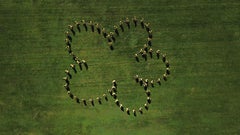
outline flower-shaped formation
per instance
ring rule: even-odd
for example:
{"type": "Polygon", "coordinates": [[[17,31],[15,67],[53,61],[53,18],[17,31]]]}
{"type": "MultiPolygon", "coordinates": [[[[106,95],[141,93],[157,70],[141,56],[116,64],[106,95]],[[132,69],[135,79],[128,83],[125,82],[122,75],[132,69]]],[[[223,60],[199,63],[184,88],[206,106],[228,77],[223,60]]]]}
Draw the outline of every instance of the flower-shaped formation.
{"type": "Polygon", "coordinates": [[[162,80],[167,82],[167,78],[170,74],[170,65],[167,59],[166,54],[161,53],[159,49],[155,51],[152,47],[153,32],[150,27],[150,23],[145,22],[143,18],[139,20],[135,17],[130,20],[127,17],[125,20],[121,20],[118,25],[114,25],[114,32],[106,32],[105,28],[101,25],[92,21],[87,22],[83,20],[79,22],[75,20],[75,24],[68,25],[68,31],[66,31],[66,37],[65,41],[68,54],[72,56],[74,63],[70,64],[69,68],[65,70],[66,76],[62,78],[65,82],[64,86],[70,98],[75,100],[79,104],[81,103],[86,106],[90,105],[93,106],[97,103],[101,105],[104,101],[108,101],[107,93],[109,93],[111,97],[115,100],[115,104],[119,107],[121,111],[125,112],[129,115],[132,114],[137,117],[137,113],[139,114],[143,114],[144,110],[148,111],[150,103],[152,102],[150,89],[153,89],[157,85],[161,86],[162,80]],[[131,27],[133,27],[141,29],[146,30],[147,34],[146,41],[143,46],[140,50],[136,50],[135,54],[133,56],[137,63],[141,62],[141,60],[144,62],[151,60],[156,59],[164,63],[166,67],[165,71],[162,75],[160,74],[157,78],[150,80],[148,78],[144,78],[138,75],[133,76],[133,80],[141,86],[145,92],[146,96],[146,100],[143,106],[137,107],[131,109],[123,105],[118,98],[118,91],[119,87],[116,80],[113,79],[111,88],[101,95],[97,97],[93,98],[80,98],[72,93],[70,89],[70,82],[72,78],[73,74],[77,74],[79,70],[88,70],[88,63],[84,60],[75,55],[72,49],[72,42],[77,33],[84,31],[88,32],[89,31],[93,33],[97,33],[104,38],[107,42],[110,50],[114,51],[114,44],[119,36],[124,36],[125,29],[131,30],[131,27]]]}

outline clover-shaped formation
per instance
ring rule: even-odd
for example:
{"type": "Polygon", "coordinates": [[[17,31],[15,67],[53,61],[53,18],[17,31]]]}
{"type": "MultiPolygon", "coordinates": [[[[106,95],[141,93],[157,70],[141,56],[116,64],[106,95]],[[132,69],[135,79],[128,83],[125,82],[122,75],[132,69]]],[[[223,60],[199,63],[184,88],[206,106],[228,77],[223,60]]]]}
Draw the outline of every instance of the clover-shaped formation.
{"type": "Polygon", "coordinates": [[[148,80],[148,78],[144,78],[136,74],[133,78],[135,82],[139,84],[145,90],[146,96],[146,100],[145,105],[131,109],[134,116],[137,116],[137,112],[142,115],[144,110],[148,110],[150,105],[152,101],[151,97],[151,92],[149,87],[154,88],[156,84],[161,85],[161,80],[167,81],[167,78],[170,74],[170,66],[169,62],[166,57],[166,54],[161,53],[159,50],[154,51],[152,47],[152,37],[153,39],[152,31],[150,27],[150,23],[146,23],[143,18],[139,20],[135,17],[131,21],[127,18],[124,20],[120,21],[118,25],[114,25],[114,32],[106,32],[105,28],[104,28],[99,24],[92,21],[87,22],[83,20],[79,22],[77,21],[73,24],[68,26],[68,31],[66,31],[66,38],[65,40],[67,52],[72,56],[74,63],[70,64],[70,69],[65,69],[66,77],[62,78],[65,82],[64,86],[70,98],[75,100],[79,104],[81,103],[86,106],[90,105],[95,107],[95,100],[98,104],[102,104],[104,100],[108,101],[107,93],[109,93],[111,97],[115,100],[115,104],[119,107],[121,111],[125,112],[129,115],[131,114],[130,108],[126,107],[119,101],[118,96],[118,88],[117,81],[113,79],[112,83],[112,87],[100,96],[96,97],[95,99],[91,98],[86,99],[84,98],[80,99],[76,96],[70,91],[70,81],[72,78],[72,74],[77,74],[78,70],[83,70],[84,68],[88,71],[88,64],[86,60],[81,59],[74,54],[72,50],[72,45],[73,37],[75,37],[77,33],[84,31],[91,31],[92,33],[97,32],[101,36],[106,39],[109,46],[110,50],[114,50],[114,43],[117,42],[117,37],[122,36],[122,33],[124,33],[126,28],[129,30],[133,27],[142,29],[147,31],[147,35],[146,42],[141,49],[136,51],[135,54],[133,52],[133,57],[138,63],[142,57],[143,61],[148,61],[148,59],[153,59],[155,58],[161,61],[165,64],[166,68],[165,72],[157,78],[152,80],[148,80]],[[77,69],[76,65],[79,67],[77,69]]]}

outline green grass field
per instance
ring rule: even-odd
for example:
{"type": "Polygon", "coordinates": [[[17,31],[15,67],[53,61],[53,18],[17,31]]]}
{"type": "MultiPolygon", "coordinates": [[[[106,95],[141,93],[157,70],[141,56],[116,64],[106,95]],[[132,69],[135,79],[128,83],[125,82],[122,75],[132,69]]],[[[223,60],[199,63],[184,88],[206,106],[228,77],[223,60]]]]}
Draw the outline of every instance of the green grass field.
{"type": "MultiPolygon", "coordinates": [[[[196,0],[192,1],[180,0],[169,1],[165,0],[148,0],[131,1],[105,0],[101,2],[96,0],[88,1],[66,0],[24,0],[20,3],[16,0],[0,1],[0,39],[1,43],[0,64],[1,79],[0,90],[0,135],[18,134],[37,135],[43,134],[92,135],[140,135],[147,135],[201,134],[234,135],[240,134],[240,81],[240,2],[236,0],[196,0]],[[113,31],[113,26],[126,17],[132,18],[133,16],[144,17],[146,21],[151,23],[153,31],[153,48],[158,49],[166,53],[171,65],[171,74],[167,82],[158,87],[152,89],[152,103],[148,111],[141,116],[129,116],[119,110],[109,96],[110,101],[94,107],[86,107],[77,104],[69,98],[63,86],[64,82],[61,77],[65,76],[64,70],[73,62],[65,50],[64,35],[68,24],[72,24],[76,20],[92,20],[101,24],[109,31],[113,31]]],[[[89,62],[89,70],[73,76],[73,82],[72,91],[81,97],[95,97],[105,92],[107,88],[111,87],[111,81],[115,78],[119,83],[119,97],[124,104],[132,107],[141,105],[146,101],[143,89],[135,84],[132,76],[137,73],[146,76],[156,77],[163,72],[163,66],[161,62],[152,61],[145,63],[136,64],[133,55],[142,45],[143,39],[146,35],[140,29],[136,30],[126,30],[126,36],[118,37],[114,52],[110,51],[104,39],[95,34],[83,32],[74,39],[74,50],[89,62]]]]}

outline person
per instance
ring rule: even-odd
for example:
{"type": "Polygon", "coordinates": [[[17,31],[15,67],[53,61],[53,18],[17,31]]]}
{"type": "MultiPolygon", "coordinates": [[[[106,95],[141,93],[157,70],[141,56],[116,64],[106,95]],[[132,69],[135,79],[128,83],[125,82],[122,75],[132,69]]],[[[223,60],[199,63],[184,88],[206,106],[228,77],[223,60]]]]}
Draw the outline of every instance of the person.
{"type": "Polygon", "coordinates": [[[73,99],[74,95],[69,91],[67,92],[70,98],[73,99]]]}
{"type": "Polygon", "coordinates": [[[147,55],[146,51],[143,51],[142,57],[146,60],[144,61],[147,61],[147,55]]]}
{"type": "Polygon", "coordinates": [[[78,97],[74,96],[75,101],[78,103],[80,103],[80,101],[78,97]]]}
{"type": "Polygon", "coordinates": [[[114,26],[114,30],[117,35],[118,37],[119,35],[118,27],[115,25],[114,26]]]}
{"type": "Polygon", "coordinates": [[[151,94],[150,90],[149,89],[148,91],[147,89],[146,94],[149,98],[151,94]]]}
{"type": "Polygon", "coordinates": [[[136,82],[137,84],[139,81],[139,76],[137,75],[134,77],[136,82]]]}
{"type": "Polygon", "coordinates": [[[136,110],[134,108],[133,111],[134,116],[136,116],[136,110]]]}
{"type": "Polygon", "coordinates": [[[72,37],[71,37],[69,32],[67,30],[65,33],[67,40],[68,38],[71,43],[72,41],[72,37]]]}
{"type": "Polygon", "coordinates": [[[144,105],[144,107],[147,111],[149,108],[146,102],[144,105]]]}
{"type": "Polygon", "coordinates": [[[114,33],[112,32],[110,32],[110,36],[112,39],[114,43],[116,39],[114,36],[114,33]]]}
{"type": "Polygon", "coordinates": [[[64,87],[67,91],[70,91],[70,88],[68,84],[65,84],[64,87]]]}
{"type": "Polygon", "coordinates": [[[120,106],[120,103],[118,99],[116,99],[115,102],[117,106],[120,106]]]}
{"type": "Polygon", "coordinates": [[[90,21],[89,24],[91,28],[92,32],[94,32],[94,25],[92,21],[90,21]]]}
{"type": "Polygon", "coordinates": [[[135,59],[138,63],[139,61],[138,54],[135,54],[135,59]]]}
{"type": "Polygon", "coordinates": [[[165,62],[166,62],[166,54],[163,54],[162,57],[162,61],[165,62]]]}
{"type": "Polygon", "coordinates": [[[126,111],[129,116],[130,114],[130,112],[129,108],[126,108],[126,111]]]}
{"type": "Polygon", "coordinates": [[[98,23],[97,22],[96,27],[98,34],[101,34],[101,29],[98,23]]]}
{"type": "Polygon", "coordinates": [[[75,21],[75,24],[79,32],[81,32],[80,25],[81,24],[77,21],[75,21]]]}
{"type": "Polygon", "coordinates": [[[114,42],[108,42],[108,45],[111,50],[114,50],[113,43],[114,42]]]}
{"type": "Polygon", "coordinates": [[[150,29],[150,23],[145,23],[145,27],[147,32],[149,33],[150,29]]]}
{"type": "Polygon", "coordinates": [[[154,87],[154,80],[150,80],[152,81],[150,82],[152,87],[154,87]]]}
{"type": "Polygon", "coordinates": [[[123,22],[121,20],[119,23],[120,29],[121,27],[122,32],[124,32],[123,22]]]}
{"type": "Polygon", "coordinates": [[[85,99],[82,99],[82,103],[83,102],[86,107],[87,105],[87,103],[85,99]]]}
{"type": "Polygon", "coordinates": [[[65,70],[65,72],[69,77],[71,80],[72,76],[69,71],[70,70],[65,70]]]}
{"type": "Polygon", "coordinates": [[[143,114],[143,110],[141,106],[139,109],[140,114],[143,114]]]}
{"type": "Polygon", "coordinates": [[[105,39],[107,36],[107,34],[105,28],[102,28],[102,33],[105,39]]]}
{"type": "Polygon", "coordinates": [[[85,28],[85,31],[88,31],[87,25],[85,21],[86,20],[82,20],[82,23],[85,28]]]}
{"type": "Polygon", "coordinates": [[[76,68],[74,64],[70,64],[70,66],[74,71],[76,74],[77,72],[76,68]]]}
{"type": "Polygon", "coordinates": [[[124,113],[124,108],[122,104],[120,104],[120,108],[124,113]]]}
{"type": "Polygon", "coordinates": [[[130,22],[128,18],[126,18],[125,22],[127,25],[128,29],[130,29],[130,22]]]}
{"type": "Polygon", "coordinates": [[[137,28],[137,19],[135,15],[132,20],[133,20],[135,28],[136,26],[137,28]]]}
{"type": "Polygon", "coordinates": [[[66,83],[68,86],[70,83],[69,79],[67,78],[69,77],[63,77],[63,81],[64,79],[66,83]]]}
{"type": "Polygon", "coordinates": [[[161,84],[161,79],[159,78],[158,77],[157,82],[160,86],[161,84]]]}
{"type": "Polygon", "coordinates": [[[71,47],[71,44],[69,39],[67,37],[65,40],[66,45],[70,47],[71,47]]]}
{"type": "Polygon", "coordinates": [[[151,29],[148,33],[148,37],[152,39],[153,35],[152,37],[152,31],[151,29]]]}
{"type": "Polygon", "coordinates": [[[151,48],[152,44],[152,40],[151,42],[152,39],[148,37],[147,39],[147,43],[151,48]]]}
{"type": "Polygon", "coordinates": [[[73,35],[75,36],[75,32],[73,26],[72,25],[68,25],[69,28],[73,35]]]}
{"type": "Polygon", "coordinates": [[[116,80],[113,80],[112,83],[112,85],[116,87],[117,89],[117,84],[116,80]]]}
{"type": "Polygon", "coordinates": [[[82,70],[82,62],[79,60],[76,61],[79,66],[80,70],[82,70]]]}
{"type": "Polygon", "coordinates": [[[158,60],[160,57],[160,50],[157,50],[156,53],[158,60]]]}
{"type": "Polygon", "coordinates": [[[86,61],[84,60],[82,60],[82,62],[84,65],[86,69],[87,71],[88,69],[88,65],[86,61]]]}
{"type": "Polygon", "coordinates": [[[95,105],[94,102],[94,101],[91,97],[89,100],[93,107],[95,105]]]}
{"type": "Polygon", "coordinates": [[[102,104],[101,99],[102,98],[98,97],[96,98],[99,104],[102,104]]]}
{"type": "Polygon", "coordinates": [[[170,68],[166,68],[166,74],[169,75],[170,75],[170,68]]]}
{"type": "Polygon", "coordinates": [[[66,46],[66,49],[70,55],[72,52],[71,47],[70,46],[66,46]]]}
{"type": "Polygon", "coordinates": [[[151,47],[149,50],[150,58],[153,58],[153,49],[151,47]]]}
{"type": "Polygon", "coordinates": [[[108,98],[106,94],[103,94],[103,98],[104,97],[107,102],[108,100],[108,98]]]}

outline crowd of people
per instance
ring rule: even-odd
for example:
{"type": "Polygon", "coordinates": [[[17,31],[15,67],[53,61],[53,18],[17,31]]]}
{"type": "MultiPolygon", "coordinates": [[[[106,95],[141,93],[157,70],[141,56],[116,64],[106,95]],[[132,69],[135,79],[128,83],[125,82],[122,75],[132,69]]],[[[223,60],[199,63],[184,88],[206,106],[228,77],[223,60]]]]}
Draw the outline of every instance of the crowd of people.
{"type": "Polygon", "coordinates": [[[147,35],[146,42],[140,50],[136,53],[134,55],[136,62],[141,62],[140,58],[144,59],[144,61],[148,61],[148,58],[153,59],[155,54],[157,59],[161,59],[164,64],[165,64],[166,68],[165,73],[160,77],[155,80],[149,80],[146,78],[140,77],[140,75],[134,75],[134,81],[144,88],[147,97],[144,105],[140,107],[135,107],[131,112],[130,108],[124,106],[119,100],[117,94],[117,90],[118,88],[116,80],[112,80],[112,87],[108,91],[109,95],[114,98],[115,103],[120,109],[121,111],[125,112],[129,115],[132,113],[135,117],[138,114],[136,113],[143,114],[144,110],[148,110],[150,105],[152,101],[151,96],[151,92],[149,89],[149,87],[155,88],[155,81],[159,85],[161,85],[161,79],[167,82],[167,78],[170,74],[170,65],[165,53],[164,55],[160,50],[155,51],[152,47],[152,43],[153,33],[152,29],[150,27],[150,23],[146,23],[143,18],[139,19],[137,17],[133,17],[131,22],[129,18],[119,21],[119,24],[113,26],[115,32],[107,32],[105,28],[101,25],[92,21],[86,22],[85,20],[79,21],[75,21],[74,25],[68,25],[68,29],[65,33],[66,37],[65,38],[66,49],[68,53],[72,58],[75,63],[70,64],[69,68],[65,70],[66,76],[62,78],[65,82],[64,86],[70,98],[76,101],[76,103],[81,103],[85,106],[92,105],[90,106],[95,106],[95,102],[101,105],[103,100],[108,101],[107,93],[105,93],[101,96],[95,97],[97,98],[92,98],[92,97],[88,99],[82,98],[81,99],[73,94],[70,89],[70,79],[72,79],[73,74],[77,74],[78,70],[76,65],[78,65],[80,72],[84,66],[87,71],[89,69],[87,61],[76,56],[72,50],[72,46],[73,38],[77,33],[77,32],[86,31],[96,32],[97,33],[107,40],[108,45],[111,50],[114,50],[114,43],[116,42],[117,36],[121,36],[127,29],[131,30],[131,27],[138,27],[139,24],[140,29],[146,29],[147,35]],[[133,24],[133,26],[130,25],[133,24]]]}

